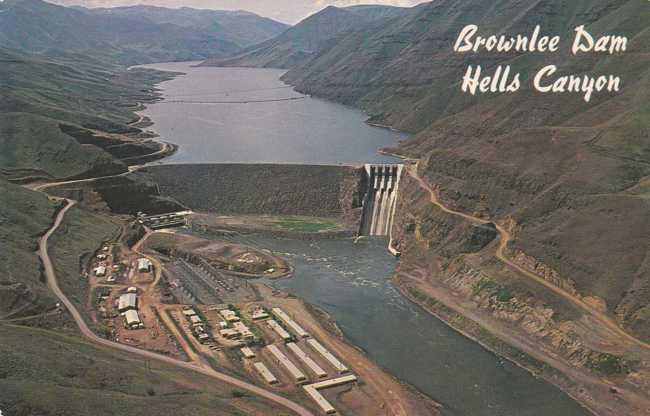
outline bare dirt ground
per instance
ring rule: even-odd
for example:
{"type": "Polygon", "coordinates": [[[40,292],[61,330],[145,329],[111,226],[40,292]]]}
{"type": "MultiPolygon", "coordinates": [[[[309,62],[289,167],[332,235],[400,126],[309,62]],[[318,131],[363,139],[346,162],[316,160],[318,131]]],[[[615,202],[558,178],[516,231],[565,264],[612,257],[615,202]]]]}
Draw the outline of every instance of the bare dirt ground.
{"type": "MultiPolygon", "coordinates": [[[[265,349],[251,344],[257,356],[254,360],[243,358],[239,350],[240,342],[227,340],[218,334],[219,323],[222,319],[214,305],[191,305],[207,319],[212,340],[207,343],[200,343],[193,333],[191,326],[182,312],[188,305],[164,304],[161,300],[163,270],[179,252],[193,254],[210,261],[252,261],[289,270],[291,265],[265,252],[225,242],[217,242],[165,232],[149,232],[129,250],[125,245],[111,250],[106,262],[111,270],[113,263],[123,265],[116,273],[116,281],[108,284],[105,278],[90,277],[91,294],[108,287],[111,295],[101,303],[108,318],[102,320],[102,314],[95,313],[96,319],[114,329],[113,338],[125,345],[163,354],[208,370],[213,369],[235,375],[286,397],[318,413],[319,409],[295,382],[282,366],[278,365],[265,349]],[[139,301],[139,313],[145,329],[129,330],[123,327],[123,318],[115,309],[115,301],[130,287],[136,287],[139,301]],[[254,361],[263,361],[281,382],[271,387],[260,377],[252,366],[254,361]],[[151,273],[135,271],[137,259],[143,257],[150,259],[155,266],[151,273]],[[165,254],[156,255],[161,246],[165,254]]],[[[240,296],[241,300],[232,302],[248,325],[268,344],[275,343],[308,377],[307,382],[322,381],[313,372],[288,351],[280,337],[263,322],[252,322],[252,311],[260,307],[269,310],[273,307],[281,307],[313,336],[351,368],[351,372],[359,377],[359,382],[320,392],[334,405],[340,415],[384,415],[388,416],[439,415],[437,404],[383,371],[373,363],[360,351],[342,339],[334,324],[319,314],[315,314],[303,301],[274,290],[263,284],[241,276],[236,279],[246,280],[246,293],[240,296]],[[248,292],[254,293],[252,299],[248,292]]],[[[298,339],[296,344],[333,377],[338,373],[334,368],[302,339],[298,339]]],[[[234,290],[235,297],[239,296],[239,290],[234,290]]],[[[255,276],[269,277],[264,273],[255,276]]],[[[91,296],[89,306],[94,304],[91,296]]]]}
{"type": "Polygon", "coordinates": [[[154,233],[146,242],[144,249],[159,251],[176,251],[180,257],[188,254],[202,257],[218,270],[228,274],[244,277],[259,278],[257,277],[278,278],[289,276],[291,270],[290,265],[284,260],[263,251],[247,246],[228,242],[207,240],[196,237],[171,233],[154,233]]]}

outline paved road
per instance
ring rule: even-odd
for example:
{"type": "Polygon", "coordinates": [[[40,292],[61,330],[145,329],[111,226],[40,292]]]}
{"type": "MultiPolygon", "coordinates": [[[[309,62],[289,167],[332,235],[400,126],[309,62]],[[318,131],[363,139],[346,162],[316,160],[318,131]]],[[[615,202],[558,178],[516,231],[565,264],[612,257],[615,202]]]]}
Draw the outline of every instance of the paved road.
{"type": "Polygon", "coordinates": [[[301,416],[315,416],[311,411],[292,401],[260,387],[208,368],[203,368],[191,363],[181,361],[159,354],[110,341],[99,337],[92,332],[72,302],[67,298],[58,285],[54,268],[48,253],[48,240],[61,224],[68,210],[74,206],[76,202],[71,200],[66,200],[67,204],[58,214],[52,226],[41,239],[39,243],[39,254],[43,262],[48,286],[69,311],[83,335],[92,342],[111,348],[130,353],[139,355],[146,358],[155,360],[196,372],[239,388],[276,403],[288,409],[301,416]]]}

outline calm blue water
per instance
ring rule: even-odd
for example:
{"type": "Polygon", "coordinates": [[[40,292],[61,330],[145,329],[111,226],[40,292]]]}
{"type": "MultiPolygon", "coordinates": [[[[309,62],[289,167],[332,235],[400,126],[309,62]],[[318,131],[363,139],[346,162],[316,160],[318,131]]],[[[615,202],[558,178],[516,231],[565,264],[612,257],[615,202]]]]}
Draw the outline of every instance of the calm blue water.
{"type": "Polygon", "coordinates": [[[236,68],[193,68],[190,63],[151,64],[144,67],[187,73],[159,85],[164,91],[165,101],[150,105],[142,114],[150,117],[156,123],[151,129],[160,135],[161,139],[181,145],[178,152],[163,163],[218,163],[233,162],[258,163],[353,164],[396,160],[376,153],[379,148],[396,144],[398,140],[408,138],[405,134],[370,126],[364,123],[366,116],[361,111],[342,105],[310,97],[293,101],[283,101],[231,104],[205,103],[210,102],[239,102],[251,100],[279,100],[304,97],[279,80],[283,70],[236,68]]]}

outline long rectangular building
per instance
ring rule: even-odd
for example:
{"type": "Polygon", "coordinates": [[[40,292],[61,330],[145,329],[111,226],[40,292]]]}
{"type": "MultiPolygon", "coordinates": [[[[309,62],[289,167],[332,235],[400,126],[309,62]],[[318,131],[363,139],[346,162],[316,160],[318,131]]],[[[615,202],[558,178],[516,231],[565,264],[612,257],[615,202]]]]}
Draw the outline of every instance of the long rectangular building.
{"type": "Polygon", "coordinates": [[[353,375],[348,375],[338,378],[324,381],[304,386],[305,392],[317,403],[324,413],[329,414],[337,413],[335,409],[318,390],[345,384],[356,381],[357,377],[353,375]]]}
{"type": "Polygon", "coordinates": [[[297,382],[305,381],[306,377],[304,373],[292,362],[286,356],[276,345],[270,345],[266,347],[270,353],[286,368],[295,380],[297,382]]]}
{"type": "Polygon", "coordinates": [[[307,343],[315,350],[320,354],[340,373],[344,373],[349,371],[348,367],[347,367],[342,363],[333,355],[321,344],[316,340],[312,338],[307,340],[307,343]]]}
{"type": "Polygon", "coordinates": [[[281,320],[297,335],[302,338],[306,338],[310,336],[303,328],[284,312],[282,309],[276,307],[272,309],[274,314],[281,320]]]}
{"type": "Polygon", "coordinates": [[[277,378],[274,376],[266,366],[266,365],[261,362],[256,362],[253,364],[258,373],[263,377],[268,384],[277,384],[278,382],[277,378]]]}
{"type": "Polygon", "coordinates": [[[318,390],[334,387],[352,382],[357,381],[357,377],[353,374],[348,375],[344,376],[338,378],[326,380],[309,385],[318,390]]]}
{"type": "Polygon", "coordinates": [[[336,413],[336,409],[332,406],[319,391],[310,385],[304,387],[305,392],[315,401],[325,414],[332,414],[336,413]]]}
{"type": "Polygon", "coordinates": [[[274,320],[268,320],[267,322],[268,326],[272,329],[285,341],[287,341],[291,339],[291,335],[281,326],[274,320]]]}
{"type": "Polygon", "coordinates": [[[320,378],[326,377],[327,373],[309,356],[295,343],[286,343],[287,347],[305,364],[320,378]]]}

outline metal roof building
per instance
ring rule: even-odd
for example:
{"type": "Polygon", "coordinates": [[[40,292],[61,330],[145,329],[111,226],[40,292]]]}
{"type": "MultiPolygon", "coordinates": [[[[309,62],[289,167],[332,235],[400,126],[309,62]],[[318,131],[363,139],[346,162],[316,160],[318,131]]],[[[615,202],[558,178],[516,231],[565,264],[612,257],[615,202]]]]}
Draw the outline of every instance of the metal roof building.
{"type": "Polygon", "coordinates": [[[235,322],[240,321],[240,319],[235,312],[229,309],[224,309],[219,312],[224,319],[229,322],[235,322]]]}
{"type": "Polygon", "coordinates": [[[344,373],[350,370],[343,364],[333,355],[321,344],[316,340],[312,338],[307,340],[307,343],[315,350],[319,353],[340,373],[344,373]]]}
{"type": "Polygon", "coordinates": [[[305,338],[310,335],[298,324],[281,309],[276,307],[272,309],[272,312],[287,326],[297,335],[300,337],[305,338]]]}
{"type": "Polygon", "coordinates": [[[320,378],[326,377],[327,373],[309,356],[295,343],[286,343],[287,347],[306,365],[320,378]]]}
{"type": "Polygon", "coordinates": [[[268,320],[267,322],[268,326],[272,329],[285,341],[287,341],[291,339],[291,335],[282,327],[274,320],[268,320]]]}
{"type": "Polygon", "coordinates": [[[137,264],[139,273],[140,272],[150,272],[152,269],[153,265],[151,261],[149,259],[145,258],[139,258],[137,264]]]}
{"type": "Polygon", "coordinates": [[[278,383],[278,379],[274,376],[266,366],[266,365],[261,362],[257,362],[253,364],[255,368],[258,372],[265,380],[266,382],[270,384],[274,384],[278,383]]]}
{"type": "Polygon", "coordinates": [[[127,311],[124,315],[125,322],[127,327],[131,329],[136,329],[142,327],[142,323],[140,319],[137,311],[132,309],[127,311]]]}
{"type": "Polygon", "coordinates": [[[247,347],[242,347],[240,350],[245,358],[253,358],[256,356],[254,352],[251,348],[247,347]]]}
{"type": "Polygon", "coordinates": [[[118,303],[118,312],[122,313],[129,310],[137,310],[137,295],[134,293],[128,293],[120,296],[118,303]]]}
{"type": "Polygon", "coordinates": [[[357,381],[357,376],[352,375],[345,376],[316,383],[305,386],[304,387],[305,392],[317,403],[324,413],[329,414],[336,413],[336,409],[332,406],[318,390],[341,385],[357,381]]]}
{"type": "Polygon", "coordinates": [[[294,363],[289,360],[286,356],[277,346],[272,344],[272,345],[267,346],[267,350],[282,364],[297,382],[300,382],[306,380],[306,376],[294,363]]]}

